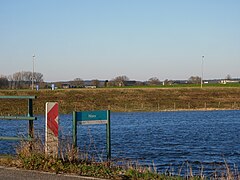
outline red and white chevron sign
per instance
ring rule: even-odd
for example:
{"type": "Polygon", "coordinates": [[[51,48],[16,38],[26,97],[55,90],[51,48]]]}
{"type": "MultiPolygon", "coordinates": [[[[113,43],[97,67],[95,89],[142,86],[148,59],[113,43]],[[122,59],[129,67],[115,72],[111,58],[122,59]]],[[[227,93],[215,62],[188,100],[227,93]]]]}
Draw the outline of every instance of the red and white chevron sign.
{"type": "Polygon", "coordinates": [[[49,102],[51,103],[47,103],[47,127],[57,138],[58,134],[58,103],[53,103],[49,102]]]}
{"type": "Polygon", "coordinates": [[[58,151],[58,116],[59,118],[58,111],[58,103],[54,102],[47,102],[46,105],[46,122],[45,127],[46,125],[45,143],[45,150],[47,154],[54,155],[54,156],[57,155],[58,151]]]}

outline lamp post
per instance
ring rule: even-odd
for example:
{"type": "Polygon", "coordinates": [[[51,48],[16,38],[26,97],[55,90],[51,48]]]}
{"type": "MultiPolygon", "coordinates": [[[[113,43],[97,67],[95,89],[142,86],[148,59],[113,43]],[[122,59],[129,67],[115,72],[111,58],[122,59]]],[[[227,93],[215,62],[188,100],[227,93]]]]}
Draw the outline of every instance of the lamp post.
{"type": "Polygon", "coordinates": [[[204,60],[204,56],[202,56],[201,70],[201,89],[203,86],[203,68],[204,60]]]}
{"type": "Polygon", "coordinates": [[[34,67],[35,55],[31,56],[33,57],[33,63],[32,76],[32,91],[34,88],[34,67]]]}

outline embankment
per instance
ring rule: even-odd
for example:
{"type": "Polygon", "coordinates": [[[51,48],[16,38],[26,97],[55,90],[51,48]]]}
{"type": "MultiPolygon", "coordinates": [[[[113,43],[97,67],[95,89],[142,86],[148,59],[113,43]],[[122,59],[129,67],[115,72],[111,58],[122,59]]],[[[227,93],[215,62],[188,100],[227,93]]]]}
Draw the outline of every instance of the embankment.
{"type": "MultiPolygon", "coordinates": [[[[55,91],[47,90],[34,91],[30,90],[4,90],[0,91],[0,96],[36,95],[37,99],[33,101],[34,103],[34,114],[44,114],[45,102],[59,102],[60,113],[70,113],[74,110],[78,111],[87,110],[93,110],[108,109],[119,112],[132,111],[156,111],[189,110],[233,109],[240,109],[240,88],[225,88],[216,87],[212,88],[136,88],[114,88],[92,89],[78,89],[56,90],[55,91]]],[[[27,100],[12,100],[0,99],[0,115],[17,114],[27,114],[27,100]]]]}

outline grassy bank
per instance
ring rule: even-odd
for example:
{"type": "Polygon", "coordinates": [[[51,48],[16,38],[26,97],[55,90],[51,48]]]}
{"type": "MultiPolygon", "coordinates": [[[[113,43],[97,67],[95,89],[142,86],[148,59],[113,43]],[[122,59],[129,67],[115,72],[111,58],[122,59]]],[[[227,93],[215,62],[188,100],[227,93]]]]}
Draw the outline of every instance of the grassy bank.
{"type": "MultiPolygon", "coordinates": [[[[34,114],[44,114],[44,107],[46,102],[58,102],[60,106],[60,113],[70,113],[74,110],[80,111],[85,110],[90,110],[109,109],[116,112],[135,111],[157,111],[180,110],[191,110],[224,109],[240,109],[240,88],[232,87],[210,87],[208,88],[131,88],[120,88],[86,89],[78,89],[56,90],[55,91],[47,90],[34,91],[28,90],[4,90],[0,91],[0,96],[13,95],[36,95],[37,99],[34,102],[34,114]]],[[[1,103],[0,110],[0,114],[25,114],[27,107],[27,100],[12,100],[0,99],[1,103]]]]}
{"type": "MultiPolygon", "coordinates": [[[[34,114],[44,114],[44,106],[46,102],[53,101],[59,102],[61,113],[69,113],[75,110],[79,111],[84,110],[111,109],[113,111],[161,111],[170,110],[225,109],[240,109],[240,88],[218,88],[213,88],[146,88],[127,89],[123,88],[105,89],[78,89],[50,91],[51,90],[31,91],[27,90],[23,91],[0,91],[0,96],[9,95],[36,95],[37,99],[34,102],[34,114]]],[[[24,146],[19,149],[16,157],[0,158],[0,165],[11,166],[27,169],[46,171],[58,173],[71,173],[79,175],[97,177],[116,179],[206,179],[201,173],[194,175],[192,174],[190,165],[185,176],[181,177],[177,174],[173,175],[170,173],[157,174],[153,167],[142,167],[126,163],[124,166],[119,166],[117,162],[96,162],[91,160],[78,158],[79,156],[72,148],[61,150],[63,152],[59,158],[46,157],[43,152],[43,147],[37,147],[36,151],[30,152],[24,146]]],[[[27,110],[27,100],[1,100],[0,112],[4,115],[11,114],[24,114],[27,110]]],[[[225,169],[211,176],[212,179],[233,179],[231,178],[239,179],[239,173],[237,169],[230,170],[226,163],[225,169]]]]}
{"type": "Polygon", "coordinates": [[[208,176],[204,175],[204,167],[201,167],[198,174],[193,173],[191,165],[187,161],[184,166],[182,165],[179,170],[178,173],[174,173],[171,169],[167,169],[164,173],[160,173],[156,171],[156,167],[152,166],[146,167],[138,165],[139,164],[122,160],[102,161],[100,162],[94,161],[94,158],[89,159],[89,156],[79,151],[79,149],[72,148],[71,145],[64,146],[59,149],[60,152],[58,157],[47,156],[44,152],[44,146],[40,140],[36,140],[31,142],[26,142],[22,141],[16,150],[17,154],[15,157],[10,156],[0,157],[0,166],[21,168],[22,169],[33,170],[56,173],[57,174],[72,174],[82,176],[94,177],[108,179],[112,179],[127,180],[134,179],[151,180],[149,179],[169,180],[188,179],[192,180],[213,179],[234,179],[238,180],[240,176],[237,168],[231,169],[226,162],[222,169],[216,169],[213,173],[208,176]]]}

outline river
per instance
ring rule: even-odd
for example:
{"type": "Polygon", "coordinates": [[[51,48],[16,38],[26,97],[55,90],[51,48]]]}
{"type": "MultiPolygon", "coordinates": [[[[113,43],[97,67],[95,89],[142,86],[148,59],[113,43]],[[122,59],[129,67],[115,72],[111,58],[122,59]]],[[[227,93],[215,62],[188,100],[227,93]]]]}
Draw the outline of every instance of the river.
{"type": "MultiPolygon", "coordinates": [[[[191,166],[194,173],[199,174],[203,166],[204,173],[212,173],[217,169],[222,167],[226,161],[231,167],[236,166],[240,167],[240,111],[233,111],[192,111],[170,112],[137,112],[111,113],[111,125],[112,155],[113,159],[123,159],[133,161],[143,165],[156,167],[159,172],[164,172],[169,171],[178,173],[180,169],[191,166]]],[[[78,125],[78,144],[81,149],[94,153],[97,159],[105,158],[106,142],[106,129],[105,125],[96,125],[86,126],[78,125]]],[[[0,132],[0,136],[10,136],[14,134],[22,135],[26,135],[27,129],[27,122],[23,121],[18,122],[8,121],[1,121],[0,132]]],[[[63,144],[71,141],[72,129],[72,114],[60,115],[60,135],[63,144]]],[[[0,141],[0,154],[9,153],[14,154],[14,150],[16,146],[16,142],[0,141]]],[[[34,122],[35,131],[42,139],[44,135],[44,116],[38,116],[38,120],[34,122]]]]}

